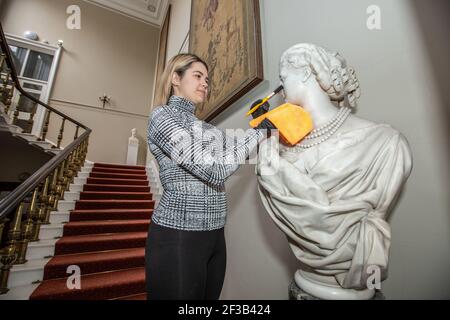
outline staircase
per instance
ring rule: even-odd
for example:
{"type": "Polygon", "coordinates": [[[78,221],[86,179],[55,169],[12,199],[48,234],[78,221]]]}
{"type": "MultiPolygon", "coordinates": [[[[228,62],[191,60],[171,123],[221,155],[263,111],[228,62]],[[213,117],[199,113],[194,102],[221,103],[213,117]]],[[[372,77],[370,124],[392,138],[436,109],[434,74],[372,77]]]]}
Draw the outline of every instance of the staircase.
{"type": "MultiPolygon", "coordinates": [[[[0,300],[7,299],[15,300],[19,299],[42,300],[54,299],[99,300],[111,299],[142,300],[146,299],[145,288],[145,246],[149,224],[155,203],[152,185],[157,185],[157,179],[152,177],[153,172],[145,167],[117,165],[87,162],[59,205],[57,211],[51,214],[50,225],[42,226],[38,242],[29,244],[27,255],[27,263],[12,267],[8,285],[11,291],[4,295],[0,296],[0,300]],[[66,282],[73,273],[69,266],[77,266],[80,271],[80,289],[69,289],[66,282]]],[[[156,199],[160,198],[160,189],[156,187],[156,199]]]]}

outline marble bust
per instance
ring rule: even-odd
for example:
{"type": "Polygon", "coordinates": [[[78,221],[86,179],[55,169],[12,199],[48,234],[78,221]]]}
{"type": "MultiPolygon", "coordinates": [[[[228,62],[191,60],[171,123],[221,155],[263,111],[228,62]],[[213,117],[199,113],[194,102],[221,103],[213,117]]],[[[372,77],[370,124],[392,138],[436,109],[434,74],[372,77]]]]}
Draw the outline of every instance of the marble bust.
{"type": "Polygon", "coordinates": [[[393,206],[412,170],[412,159],[408,142],[402,134],[387,124],[379,124],[356,117],[353,113],[360,96],[360,87],[354,70],[346,65],[346,61],[341,55],[312,44],[298,44],[285,51],[280,60],[280,79],[284,88],[284,95],[286,102],[301,106],[311,114],[315,129],[295,147],[284,145],[275,135],[261,144],[256,169],[260,195],[265,208],[275,223],[286,235],[290,246],[299,263],[299,267],[294,277],[295,284],[307,294],[320,299],[371,299],[383,280],[387,278],[391,232],[387,219],[393,206]]]}
{"type": "Polygon", "coordinates": [[[130,138],[129,136],[128,143],[128,147],[126,164],[129,165],[137,165],[139,149],[139,140],[136,135],[138,130],[134,127],[131,131],[132,134],[130,138]]]}
{"type": "Polygon", "coordinates": [[[139,141],[136,136],[137,133],[137,129],[135,128],[134,127],[131,131],[132,134],[130,138],[129,136],[129,145],[134,145],[139,144],[139,141]]]}

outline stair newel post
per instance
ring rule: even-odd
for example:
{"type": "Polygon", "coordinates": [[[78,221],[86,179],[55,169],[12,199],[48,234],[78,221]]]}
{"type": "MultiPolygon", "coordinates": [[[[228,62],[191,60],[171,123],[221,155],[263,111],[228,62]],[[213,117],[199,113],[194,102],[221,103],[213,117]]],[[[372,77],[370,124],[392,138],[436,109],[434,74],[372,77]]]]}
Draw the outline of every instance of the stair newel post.
{"type": "Polygon", "coordinates": [[[48,197],[47,208],[46,217],[44,222],[45,224],[49,224],[51,211],[55,211],[54,210],[55,205],[57,208],[56,197],[57,180],[58,172],[58,168],[59,167],[55,168],[52,176],[50,188],[50,196],[48,197]]]}
{"type": "Polygon", "coordinates": [[[57,144],[56,148],[60,149],[59,148],[61,147],[61,143],[63,138],[64,132],[64,128],[66,119],[64,118],[63,117],[61,127],[59,132],[57,144]]]}
{"type": "Polygon", "coordinates": [[[32,198],[30,205],[28,209],[27,220],[26,218],[25,224],[22,229],[22,234],[20,244],[20,248],[18,254],[17,260],[15,264],[23,264],[27,262],[26,258],[26,254],[28,246],[28,244],[31,240],[34,232],[36,216],[36,205],[38,193],[38,188],[36,188],[33,193],[32,198]]]}
{"type": "Polygon", "coordinates": [[[47,177],[43,185],[42,191],[39,198],[39,209],[37,214],[37,218],[36,225],[33,236],[32,237],[32,241],[38,241],[39,239],[40,228],[43,223],[44,223],[45,219],[45,215],[47,202],[47,198],[49,182],[49,177],[47,177]]]}
{"type": "Polygon", "coordinates": [[[48,130],[50,119],[51,111],[47,111],[46,114],[46,115],[43,128],[42,131],[42,136],[37,140],[40,141],[45,141],[48,130]]]}

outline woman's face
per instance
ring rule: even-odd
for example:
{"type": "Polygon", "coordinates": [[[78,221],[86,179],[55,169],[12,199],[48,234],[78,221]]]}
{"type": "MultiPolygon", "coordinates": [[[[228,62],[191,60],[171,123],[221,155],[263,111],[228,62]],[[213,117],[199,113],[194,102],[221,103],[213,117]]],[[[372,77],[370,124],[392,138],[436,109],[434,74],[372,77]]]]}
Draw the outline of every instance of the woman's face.
{"type": "Polygon", "coordinates": [[[172,83],[174,90],[175,95],[186,99],[192,102],[197,105],[202,103],[206,100],[208,93],[208,85],[209,83],[208,72],[206,68],[203,64],[199,62],[194,62],[191,66],[185,73],[181,79],[175,72],[173,76],[172,83]]]}

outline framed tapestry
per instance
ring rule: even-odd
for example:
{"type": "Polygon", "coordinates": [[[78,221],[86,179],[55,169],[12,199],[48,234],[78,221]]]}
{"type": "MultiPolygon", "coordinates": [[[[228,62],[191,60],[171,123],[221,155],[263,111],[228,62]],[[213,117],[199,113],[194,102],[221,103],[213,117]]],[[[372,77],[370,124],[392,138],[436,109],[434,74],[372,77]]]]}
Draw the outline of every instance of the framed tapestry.
{"type": "Polygon", "coordinates": [[[259,0],[192,0],[189,42],[189,51],[203,58],[209,67],[210,88],[209,97],[206,103],[197,107],[197,115],[199,119],[209,121],[253,88],[263,80],[263,70],[261,40],[259,0]]]}

